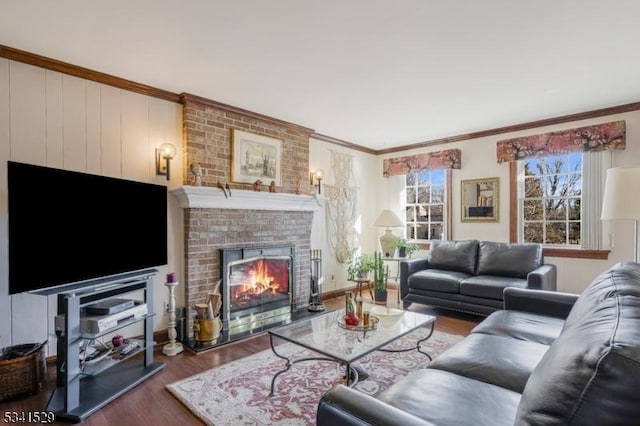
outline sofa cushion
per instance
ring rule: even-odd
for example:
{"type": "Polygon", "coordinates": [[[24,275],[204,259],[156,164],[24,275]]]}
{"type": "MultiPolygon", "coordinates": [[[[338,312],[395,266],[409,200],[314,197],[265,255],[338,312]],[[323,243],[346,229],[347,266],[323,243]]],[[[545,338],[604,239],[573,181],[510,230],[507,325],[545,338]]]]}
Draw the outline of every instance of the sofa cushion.
{"type": "Polygon", "coordinates": [[[499,300],[503,300],[503,292],[505,287],[514,287],[525,288],[527,287],[527,283],[526,279],[511,277],[491,276],[483,275],[479,275],[463,279],[460,284],[460,293],[465,295],[499,300]]]}
{"type": "Polygon", "coordinates": [[[520,395],[507,389],[447,372],[433,369],[423,369],[414,371],[379,394],[377,398],[387,403],[437,425],[478,426],[489,425],[493,426],[508,425],[512,426],[520,395]]]}
{"type": "Polygon", "coordinates": [[[542,245],[535,243],[505,243],[485,241],[479,242],[479,253],[477,275],[493,275],[526,278],[527,274],[542,264],[543,260],[542,245]]]}
{"type": "Polygon", "coordinates": [[[549,346],[537,343],[514,339],[509,337],[489,335],[479,333],[468,336],[436,358],[428,367],[447,371],[470,378],[493,384],[520,393],[524,390],[525,385],[531,373],[542,358],[549,346]]]}
{"type": "Polygon", "coordinates": [[[576,322],[580,322],[598,310],[603,300],[612,296],[612,292],[619,294],[627,294],[634,297],[640,297],[640,285],[637,284],[640,280],[640,269],[636,263],[627,262],[623,262],[615,265],[595,278],[593,282],[584,290],[576,301],[574,305],[566,319],[564,328],[572,327],[576,322]]]}
{"type": "Polygon", "coordinates": [[[564,320],[556,317],[542,315],[525,312],[507,310],[499,311],[493,313],[471,330],[471,333],[478,333],[502,336],[549,345],[558,337],[564,324],[564,320]]]}
{"type": "Polygon", "coordinates": [[[461,280],[469,277],[467,273],[435,269],[426,269],[412,274],[408,279],[409,286],[414,289],[428,290],[449,293],[459,293],[459,284],[461,280]]]}
{"type": "Polygon", "coordinates": [[[479,241],[475,240],[452,241],[448,240],[434,240],[431,244],[431,248],[429,254],[429,267],[435,269],[463,272],[471,275],[475,274],[479,241]]]}
{"type": "Polygon", "coordinates": [[[637,393],[640,386],[640,313],[640,264],[627,263],[617,265],[601,275],[585,290],[576,303],[577,312],[572,311],[562,332],[552,345],[531,375],[523,393],[515,424],[535,425],[578,424],[582,425],[611,424],[638,424],[640,409],[637,393]]]}

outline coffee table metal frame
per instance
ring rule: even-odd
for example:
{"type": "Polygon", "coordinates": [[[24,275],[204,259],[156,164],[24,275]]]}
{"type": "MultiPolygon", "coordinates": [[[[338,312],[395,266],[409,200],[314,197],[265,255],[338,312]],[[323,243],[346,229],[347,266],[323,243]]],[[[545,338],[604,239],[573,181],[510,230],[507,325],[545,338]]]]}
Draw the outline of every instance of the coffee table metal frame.
{"type": "Polygon", "coordinates": [[[345,377],[347,386],[353,386],[358,383],[359,377],[358,371],[353,364],[359,359],[375,351],[394,352],[405,352],[415,350],[425,355],[431,360],[431,356],[421,349],[421,344],[432,336],[436,317],[412,312],[395,310],[395,314],[386,316],[377,314],[379,321],[377,329],[373,331],[359,331],[344,329],[338,325],[338,319],[344,318],[344,310],[338,310],[269,330],[270,345],[274,354],[285,361],[285,368],[275,373],[271,381],[270,396],[275,395],[275,384],[278,377],[290,369],[293,364],[308,361],[329,361],[336,362],[345,367],[345,377]],[[428,336],[418,340],[415,346],[398,349],[384,349],[388,344],[409,333],[427,325],[431,326],[428,336]],[[286,341],[310,350],[320,355],[295,359],[278,352],[277,347],[274,342],[274,338],[286,341]]]}

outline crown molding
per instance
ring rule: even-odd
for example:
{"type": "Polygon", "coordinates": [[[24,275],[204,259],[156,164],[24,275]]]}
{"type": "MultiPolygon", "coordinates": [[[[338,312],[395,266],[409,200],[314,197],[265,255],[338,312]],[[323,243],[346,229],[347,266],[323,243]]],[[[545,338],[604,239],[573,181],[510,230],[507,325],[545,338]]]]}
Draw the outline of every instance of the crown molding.
{"type": "Polygon", "coordinates": [[[0,56],[12,60],[85,79],[141,94],[177,103],[179,102],[179,95],[171,92],[118,77],[96,71],[28,52],[2,45],[0,45],[0,56]]]}

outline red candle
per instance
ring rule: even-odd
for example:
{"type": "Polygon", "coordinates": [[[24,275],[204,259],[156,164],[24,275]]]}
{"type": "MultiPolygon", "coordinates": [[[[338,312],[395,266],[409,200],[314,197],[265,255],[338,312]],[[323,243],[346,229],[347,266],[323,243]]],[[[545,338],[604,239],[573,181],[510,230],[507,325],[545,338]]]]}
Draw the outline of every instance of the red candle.
{"type": "Polygon", "coordinates": [[[176,274],[173,272],[167,274],[167,281],[168,283],[172,283],[176,282],[176,274]]]}

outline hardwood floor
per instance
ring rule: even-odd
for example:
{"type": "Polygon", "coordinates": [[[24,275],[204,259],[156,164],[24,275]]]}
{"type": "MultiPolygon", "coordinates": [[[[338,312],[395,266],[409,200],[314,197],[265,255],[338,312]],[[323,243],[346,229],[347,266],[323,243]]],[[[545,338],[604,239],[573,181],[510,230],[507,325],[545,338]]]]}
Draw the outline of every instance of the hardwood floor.
{"type": "MultiPolygon", "coordinates": [[[[187,352],[174,357],[167,357],[161,354],[161,344],[156,347],[156,359],[166,363],[166,367],[157,374],[87,418],[82,424],[87,426],[138,425],[195,425],[202,424],[183,405],[165,390],[165,385],[214,367],[261,351],[269,348],[269,339],[266,333],[251,338],[225,345],[197,356],[187,352]]],[[[420,312],[429,313],[437,316],[436,329],[454,334],[465,335],[483,318],[414,304],[410,309],[420,312]]],[[[55,365],[48,365],[48,378],[44,390],[35,396],[19,398],[0,404],[1,412],[43,410],[55,385],[55,365]]],[[[325,302],[328,309],[339,309],[343,307],[345,297],[338,297],[325,302]]],[[[392,289],[389,294],[390,306],[394,306],[396,294],[392,289]]],[[[55,424],[72,424],[65,421],[59,421],[55,424]]]]}

